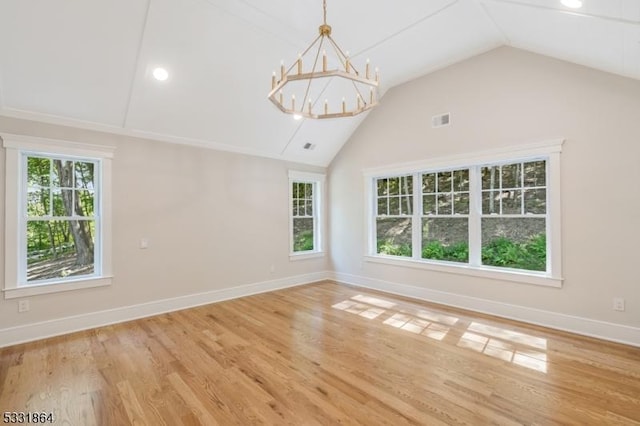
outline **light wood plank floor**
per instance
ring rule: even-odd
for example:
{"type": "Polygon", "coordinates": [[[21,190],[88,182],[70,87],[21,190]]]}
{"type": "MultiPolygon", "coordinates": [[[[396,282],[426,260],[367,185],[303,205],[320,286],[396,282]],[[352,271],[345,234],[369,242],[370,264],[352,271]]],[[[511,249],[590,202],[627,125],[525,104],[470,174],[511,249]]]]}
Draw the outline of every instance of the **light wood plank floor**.
{"type": "Polygon", "coordinates": [[[382,424],[555,425],[640,425],[640,349],[357,288],[326,282],[240,299],[1,349],[0,354],[0,411],[42,411],[55,413],[56,424],[91,425],[271,424],[275,425],[382,424]]]}

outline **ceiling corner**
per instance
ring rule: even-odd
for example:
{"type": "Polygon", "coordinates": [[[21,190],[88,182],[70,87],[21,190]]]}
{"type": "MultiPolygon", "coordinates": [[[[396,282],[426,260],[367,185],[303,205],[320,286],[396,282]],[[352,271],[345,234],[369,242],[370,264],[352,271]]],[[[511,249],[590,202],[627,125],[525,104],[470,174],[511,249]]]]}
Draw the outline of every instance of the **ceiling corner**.
{"type": "Polygon", "coordinates": [[[489,20],[491,24],[500,35],[503,41],[503,45],[511,46],[511,41],[504,30],[499,26],[497,22],[492,15],[486,5],[486,0],[473,0],[478,4],[484,15],[489,20]]]}

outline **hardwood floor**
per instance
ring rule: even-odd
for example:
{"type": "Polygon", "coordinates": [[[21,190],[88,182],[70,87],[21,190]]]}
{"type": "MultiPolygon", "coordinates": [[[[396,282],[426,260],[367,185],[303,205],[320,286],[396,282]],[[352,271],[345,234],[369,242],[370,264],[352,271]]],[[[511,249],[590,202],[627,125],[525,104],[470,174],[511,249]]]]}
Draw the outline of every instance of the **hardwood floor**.
{"type": "Polygon", "coordinates": [[[54,412],[56,424],[91,425],[272,424],[276,425],[385,424],[551,425],[556,424],[587,425],[640,424],[640,349],[367,290],[326,282],[235,300],[0,349],[0,411],[54,412]]]}

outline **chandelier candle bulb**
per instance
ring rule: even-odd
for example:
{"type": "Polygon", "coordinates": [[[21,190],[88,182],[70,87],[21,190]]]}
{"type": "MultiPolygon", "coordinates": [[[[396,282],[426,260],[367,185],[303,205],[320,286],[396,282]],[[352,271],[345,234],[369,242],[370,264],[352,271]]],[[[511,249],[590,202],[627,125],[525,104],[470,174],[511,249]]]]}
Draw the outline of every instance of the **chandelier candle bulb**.
{"type": "Polygon", "coordinates": [[[285,70],[284,61],[281,61],[281,81],[284,80],[285,74],[285,70]]]}
{"type": "Polygon", "coordinates": [[[272,91],[275,88],[276,84],[276,73],[277,72],[273,71],[272,76],[272,91]]]}
{"type": "Polygon", "coordinates": [[[282,106],[283,102],[283,93],[281,89],[279,92],[279,102],[282,106]]]}
{"type": "Polygon", "coordinates": [[[308,101],[308,112],[310,116],[312,113],[312,101],[310,98],[308,101]]]}
{"type": "Polygon", "coordinates": [[[325,115],[328,114],[328,101],[329,100],[325,99],[324,106],[324,113],[325,115]]]}
{"type": "Polygon", "coordinates": [[[297,64],[297,68],[298,74],[302,74],[302,58],[300,53],[298,56],[297,64]]]}
{"type": "Polygon", "coordinates": [[[295,111],[295,95],[292,95],[291,102],[291,109],[295,111]]]}
{"type": "Polygon", "coordinates": [[[366,60],[365,75],[366,79],[370,79],[370,60],[368,59],[366,60]]]}
{"type": "Polygon", "coordinates": [[[373,105],[374,99],[374,94],[373,87],[371,87],[370,90],[370,105],[373,105]]]}
{"type": "Polygon", "coordinates": [[[350,56],[348,50],[346,54],[346,58],[345,69],[348,74],[350,71],[350,56]]]}
{"type": "Polygon", "coordinates": [[[344,96],[342,99],[342,112],[345,113],[346,111],[346,102],[344,96]]]}
{"type": "Polygon", "coordinates": [[[326,50],[323,50],[323,60],[322,58],[323,64],[323,72],[326,72],[327,70],[327,57],[326,50]]]}

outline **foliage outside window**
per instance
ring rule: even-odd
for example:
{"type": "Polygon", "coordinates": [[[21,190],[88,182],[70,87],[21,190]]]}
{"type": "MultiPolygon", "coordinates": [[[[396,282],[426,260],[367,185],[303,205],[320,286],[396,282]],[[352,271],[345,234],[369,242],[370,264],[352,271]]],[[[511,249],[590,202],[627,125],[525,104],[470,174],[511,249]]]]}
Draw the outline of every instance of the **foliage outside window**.
{"type": "Polygon", "coordinates": [[[59,280],[69,277],[75,277],[95,274],[95,251],[99,216],[96,210],[97,176],[99,172],[99,163],[95,161],[70,159],[26,154],[24,157],[26,165],[26,191],[23,205],[26,211],[26,276],[25,282],[31,283],[47,280],[59,280]]]}
{"type": "MultiPolygon", "coordinates": [[[[380,178],[376,179],[377,195],[376,238],[377,253],[386,255],[412,257],[413,201],[413,177],[420,178],[422,203],[421,234],[421,259],[469,263],[470,169],[445,170],[391,178],[380,178]]],[[[544,160],[477,167],[481,172],[482,190],[481,240],[482,244],[481,257],[483,265],[538,271],[546,271],[546,188],[545,184],[546,164],[544,160]]]]}
{"type": "Polygon", "coordinates": [[[1,134],[6,157],[5,178],[5,256],[4,297],[8,299],[50,293],[102,286],[111,284],[111,176],[114,147],[18,135],[1,134]]]}
{"type": "MultiPolygon", "coordinates": [[[[461,264],[473,267],[507,268],[512,270],[553,275],[550,260],[550,227],[548,183],[550,155],[539,155],[512,162],[505,158],[493,163],[481,163],[447,169],[423,170],[395,176],[373,176],[373,191],[374,227],[371,231],[376,254],[414,260],[435,261],[450,265],[461,264]],[[420,187],[414,188],[416,181],[420,187]]],[[[554,243],[559,247],[558,234],[554,243]]],[[[556,257],[556,270],[559,270],[558,262],[556,257]]]]}
{"type": "Polygon", "coordinates": [[[547,270],[546,244],[546,160],[533,161],[481,167],[482,193],[482,217],[481,221],[482,237],[482,264],[487,265],[537,271],[547,270]]]}
{"type": "Polygon", "coordinates": [[[412,256],[412,247],[413,199],[413,175],[377,179],[377,202],[376,227],[377,253],[399,256],[412,256]]]}
{"type": "Polygon", "coordinates": [[[292,209],[293,223],[293,252],[310,251],[314,250],[314,228],[313,183],[293,182],[292,184],[293,200],[292,209]]]}
{"type": "Polygon", "coordinates": [[[321,228],[320,214],[321,210],[321,198],[323,176],[319,174],[298,172],[291,171],[289,183],[290,207],[291,253],[294,255],[313,253],[318,253],[322,251],[321,228]]]}
{"type": "Polygon", "coordinates": [[[422,258],[427,259],[460,262],[468,262],[468,228],[469,206],[469,169],[462,169],[421,174],[422,186],[422,205],[423,209],[422,226],[422,258]]]}

